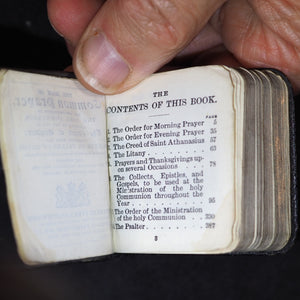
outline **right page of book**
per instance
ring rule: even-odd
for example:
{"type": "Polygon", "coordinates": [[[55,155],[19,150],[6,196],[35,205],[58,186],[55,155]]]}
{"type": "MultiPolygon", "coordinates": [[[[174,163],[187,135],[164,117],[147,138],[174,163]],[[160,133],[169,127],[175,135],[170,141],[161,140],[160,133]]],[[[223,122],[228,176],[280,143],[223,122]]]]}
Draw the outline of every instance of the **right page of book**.
{"type": "Polygon", "coordinates": [[[234,90],[230,79],[229,72],[222,67],[203,67],[165,73],[152,76],[133,89],[120,95],[107,97],[107,111],[109,146],[109,156],[115,251],[120,252],[161,253],[201,253],[230,251],[234,244],[235,208],[235,115],[233,101],[234,90]]]}

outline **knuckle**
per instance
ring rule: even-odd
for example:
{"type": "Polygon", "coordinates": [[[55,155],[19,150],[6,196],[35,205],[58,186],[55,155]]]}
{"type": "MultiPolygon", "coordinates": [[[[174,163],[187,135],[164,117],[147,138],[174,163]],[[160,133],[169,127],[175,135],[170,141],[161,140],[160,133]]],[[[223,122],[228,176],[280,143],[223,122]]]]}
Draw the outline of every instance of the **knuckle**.
{"type": "MultiPolygon", "coordinates": [[[[175,1],[167,0],[120,0],[122,6],[121,11],[126,14],[126,21],[128,21],[130,25],[131,34],[138,36],[141,41],[148,44],[150,39],[152,44],[159,46],[160,48],[165,47],[166,49],[179,48],[187,36],[191,29],[189,24],[194,22],[188,22],[183,14],[181,9],[175,1]]],[[[193,19],[193,14],[188,17],[193,19]]]]}
{"type": "Polygon", "coordinates": [[[267,0],[261,1],[255,0],[251,0],[250,3],[254,12],[258,15],[265,25],[278,35],[296,47],[300,47],[300,0],[284,0],[275,1],[267,0]]]}

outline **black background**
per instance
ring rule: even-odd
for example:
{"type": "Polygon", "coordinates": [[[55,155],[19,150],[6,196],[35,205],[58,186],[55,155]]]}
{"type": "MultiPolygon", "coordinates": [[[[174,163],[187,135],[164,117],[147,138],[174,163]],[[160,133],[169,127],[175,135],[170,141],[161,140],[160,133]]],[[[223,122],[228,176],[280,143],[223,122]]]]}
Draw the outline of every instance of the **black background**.
{"type": "MultiPolygon", "coordinates": [[[[0,172],[0,299],[122,299],[209,299],[285,299],[300,299],[300,245],[298,236],[293,248],[284,254],[269,256],[252,256],[246,255],[240,256],[220,255],[216,256],[192,255],[117,255],[94,262],[75,262],[31,268],[25,266],[18,258],[7,205],[3,174],[0,172]]],[[[0,5],[0,67],[60,70],[71,64],[71,60],[65,48],[63,40],[53,31],[47,19],[46,0],[1,0],[0,5]]],[[[296,98],[296,121],[300,116],[299,105],[296,98]]],[[[300,127],[300,121],[297,125],[298,132],[300,127]]],[[[297,153],[300,148],[298,144],[297,153]]]]}

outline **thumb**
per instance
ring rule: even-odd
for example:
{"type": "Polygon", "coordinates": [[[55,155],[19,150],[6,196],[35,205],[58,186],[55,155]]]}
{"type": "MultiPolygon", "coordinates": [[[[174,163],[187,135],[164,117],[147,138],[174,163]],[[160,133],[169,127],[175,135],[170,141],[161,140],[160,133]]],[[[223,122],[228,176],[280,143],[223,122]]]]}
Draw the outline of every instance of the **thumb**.
{"type": "Polygon", "coordinates": [[[223,4],[225,0],[108,0],[104,4],[89,25],[79,42],[74,55],[73,66],[78,79],[89,89],[99,93],[112,94],[121,92],[133,86],[168,62],[191,41],[204,26],[216,10],[223,4]]]}

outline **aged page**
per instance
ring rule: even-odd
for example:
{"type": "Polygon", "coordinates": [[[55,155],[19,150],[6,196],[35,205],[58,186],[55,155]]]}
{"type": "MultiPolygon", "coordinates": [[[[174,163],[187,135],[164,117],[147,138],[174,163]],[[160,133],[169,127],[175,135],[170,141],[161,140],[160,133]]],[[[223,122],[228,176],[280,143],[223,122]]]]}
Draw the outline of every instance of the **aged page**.
{"type": "Polygon", "coordinates": [[[195,68],[155,75],[146,80],[135,88],[120,95],[107,97],[107,108],[109,156],[115,251],[120,252],[171,253],[201,253],[230,251],[234,245],[233,234],[235,222],[235,133],[235,118],[233,100],[233,88],[228,71],[221,67],[211,67],[209,68],[195,68]]]}
{"type": "Polygon", "coordinates": [[[106,135],[105,102],[104,97],[100,97],[86,91],[75,80],[32,74],[9,71],[2,77],[1,100],[1,153],[6,175],[9,204],[20,255],[27,264],[55,262],[104,255],[112,252],[109,201],[109,190],[106,147],[106,135]]]}

